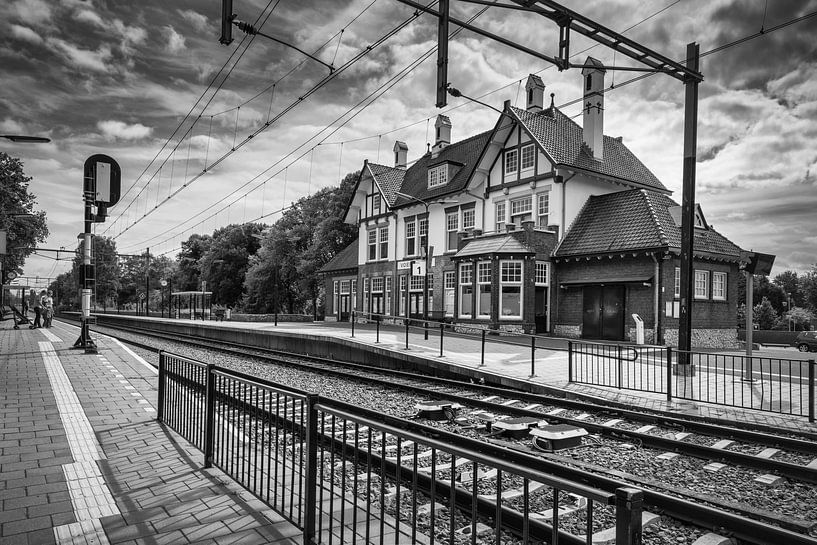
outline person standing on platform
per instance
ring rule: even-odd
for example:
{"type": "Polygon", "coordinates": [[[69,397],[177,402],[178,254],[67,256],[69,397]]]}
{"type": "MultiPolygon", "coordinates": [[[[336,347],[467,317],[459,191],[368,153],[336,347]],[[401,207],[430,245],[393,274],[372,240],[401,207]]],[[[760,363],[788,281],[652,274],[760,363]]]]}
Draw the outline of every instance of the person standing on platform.
{"type": "Polygon", "coordinates": [[[36,307],[36,303],[38,298],[35,290],[31,288],[28,298],[27,308],[33,311],[36,307]]]}
{"type": "Polygon", "coordinates": [[[44,327],[50,328],[52,323],[54,309],[53,306],[53,302],[52,291],[49,289],[42,299],[42,303],[44,320],[44,327]]]}
{"type": "MultiPolygon", "coordinates": [[[[32,329],[41,327],[42,301],[42,297],[35,294],[34,290],[31,290],[31,293],[34,299],[33,306],[35,313],[35,318],[34,323],[29,327],[32,329]]],[[[41,295],[45,292],[43,291],[41,295]]]]}

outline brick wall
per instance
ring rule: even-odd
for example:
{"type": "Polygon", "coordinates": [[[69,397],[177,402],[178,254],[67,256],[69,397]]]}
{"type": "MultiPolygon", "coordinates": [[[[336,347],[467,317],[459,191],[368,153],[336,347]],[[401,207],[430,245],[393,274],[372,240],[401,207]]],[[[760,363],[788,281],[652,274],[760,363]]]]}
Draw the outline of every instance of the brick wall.
{"type": "MultiPolygon", "coordinates": [[[[738,291],[737,282],[739,273],[737,264],[696,260],[693,265],[694,269],[709,271],[709,298],[705,300],[699,299],[692,299],[692,317],[694,329],[728,329],[737,328],[737,321],[736,314],[738,291]],[[727,272],[726,301],[717,301],[712,299],[712,284],[713,272],[727,272]]],[[[660,309],[662,313],[663,327],[667,329],[671,328],[678,329],[679,321],[677,317],[668,316],[666,312],[668,302],[672,303],[680,300],[674,296],[675,276],[675,268],[681,266],[678,258],[673,257],[662,262],[662,284],[665,288],[662,294],[660,309]]]]}

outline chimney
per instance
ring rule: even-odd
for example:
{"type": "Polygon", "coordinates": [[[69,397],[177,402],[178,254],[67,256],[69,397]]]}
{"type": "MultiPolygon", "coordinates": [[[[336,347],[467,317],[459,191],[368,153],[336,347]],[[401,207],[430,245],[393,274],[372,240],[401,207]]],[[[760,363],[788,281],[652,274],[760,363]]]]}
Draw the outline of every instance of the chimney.
{"type": "Polygon", "coordinates": [[[401,141],[396,141],[393,148],[395,161],[394,162],[394,167],[401,169],[406,169],[407,163],[407,155],[408,147],[406,143],[401,141]]]}
{"type": "Polygon", "coordinates": [[[451,130],[452,126],[449,118],[446,115],[438,114],[435,124],[435,143],[432,149],[432,153],[435,155],[444,148],[451,142],[451,130]]]}
{"type": "Polygon", "coordinates": [[[531,73],[527,79],[526,88],[527,99],[526,104],[526,109],[531,112],[536,113],[542,111],[544,107],[544,93],[545,85],[541,78],[531,73]]]}
{"type": "Polygon", "coordinates": [[[604,106],[604,76],[606,71],[602,63],[595,58],[587,57],[582,72],[584,79],[583,114],[583,141],[588,148],[593,158],[599,161],[603,161],[603,128],[604,106]]]}

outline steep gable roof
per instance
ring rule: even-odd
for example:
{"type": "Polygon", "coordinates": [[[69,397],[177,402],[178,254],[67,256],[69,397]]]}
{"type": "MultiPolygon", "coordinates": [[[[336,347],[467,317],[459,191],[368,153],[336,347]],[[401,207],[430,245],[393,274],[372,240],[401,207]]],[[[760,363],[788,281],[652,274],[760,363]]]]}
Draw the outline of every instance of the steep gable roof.
{"type": "Polygon", "coordinates": [[[399,191],[405,176],[406,170],[368,162],[367,165],[372,176],[374,178],[389,206],[393,205],[397,197],[396,192],[399,191]]]}
{"type": "Polygon", "coordinates": [[[524,127],[540,145],[555,164],[577,169],[637,184],[641,186],[665,192],[670,192],[658,179],[619,139],[608,136],[603,137],[604,148],[603,152],[604,160],[600,161],[595,159],[583,143],[583,132],[581,127],[557,108],[548,108],[540,112],[532,112],[508,105],[506,111],[524,127]]]}
{"type": "Polygon", "coordinates": [[[358,239],[356,238],[348,246],[339,252],[317,272],[322,273],[328,273],[336,271],[340,271],[350,269],[356,269],[358,265],[358,239]]]}
{"type": "MultiPolygon", "coordinates": [[[[636,189],[589,197],[587,201],[555,252],[556,257],[592,255],[628,251],[655,249],[680,250],[681,240],[681,231],[668,209],[678,206],[668,195],[641,189],[636,189]]],[[[738,258],[742,249],[712,229],[695,229],[694,237],[694,249],[696,254],[706,253],[738,258]]]]}
{"type": "MultiPolygon", "coordinates": [[[[475,168],[482,151],[486,145],[491,132],[487,131],[458,142],[450,144],[443,148],[436,157],[427,153],[405,171],[405,176],[399,191],[423,200],[434,199],[449,194],[464,190],[475,168]],[[428,180],[427,176],[428,168],[447,162],[463,165],[450,180],[444,185],[428,189],[428,180]]],[[[416,204],[412,200],[398,195],[393,205],[397,206],[416,204]]]]}

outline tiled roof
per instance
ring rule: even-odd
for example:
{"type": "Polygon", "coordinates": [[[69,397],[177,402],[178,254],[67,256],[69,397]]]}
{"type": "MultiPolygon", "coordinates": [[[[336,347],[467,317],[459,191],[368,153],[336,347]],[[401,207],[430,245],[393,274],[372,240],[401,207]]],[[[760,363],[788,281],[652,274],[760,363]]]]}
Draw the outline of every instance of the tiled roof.
{"type": "Polygon", "coordinates": [[[384,196],[390,206],[394,203],[397,197],[396,192],[400,190],[406,171],[402,169],[386,166],[374,163],[367,163],[370,170],[384,194],[384,196]]]}
{"type": "Polygon", "coordinates": [[[510,112],[531,133],[557,165],[573,167],[632,182],[663,191],[669,191],[660,181],[619,139],[608,136],[603,137],[604,149],[602,162],[593,158],[591,153],[583,143],[583,128],[556,108],[549,108],[536,113],[510,106],[510,112]]]}
{"type": "MultiPolygon", "coordinates": [[[[682,232],[668,210],[678,205],[667,195],[647,190],[637,189],[595,196],[589,198],[554,254],[558,257],[601,254],[615,252],[665,248],[671,250],[680,250],[682,232]]],[[[741,249],[714,230],[695,228],[694,249],[696,254],[707,253],[736,257],[740,254],[741,249]]]]}
{"type": "Polygon", "coordinates": [[[358,265],[358,240],[357,238],[345,248],[339,252],[317,272],[321,273],[326,273],[350,269],[356,269],[358,265]]]}
{"type": "MultiPolygon", "coordinates": [[[[480,155],[487,142],[490,135],[489,131],[471,137],[465,140],[450,144],[441,150],[436,157],[426,154],[405,171],[405,176],[402,182],[402,187],[399,191],[423,200],[433,199],[463,190],[475,168],[480,155]],[[432,189],[428,189],[427,171],[429,166],[443,163],[444,162],[464,164],[446,184],[432,189]]],[[[398,206],[414,203],[409,199],[398,196],[394,204],[398,206]]]]}
{"type": "Polygon", "coordinates": [[[535,253],[511,235],[498,236],[477,238],[469,242],[453,256],[456,258],[495,254],[531,254],[535,253]]]}

